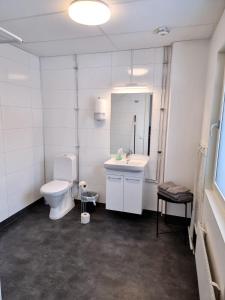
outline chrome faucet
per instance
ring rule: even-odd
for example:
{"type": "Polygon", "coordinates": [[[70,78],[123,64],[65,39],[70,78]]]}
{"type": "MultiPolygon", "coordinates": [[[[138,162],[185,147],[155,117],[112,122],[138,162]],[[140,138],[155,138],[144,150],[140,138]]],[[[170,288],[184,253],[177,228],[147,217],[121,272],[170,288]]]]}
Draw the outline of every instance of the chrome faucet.
{"type": "Polygon", "coordinates": [[[126,159],[128,159],[128,157],[132,154],[132,150],[130,148],[127,153],[126,151],[126,159]]]}

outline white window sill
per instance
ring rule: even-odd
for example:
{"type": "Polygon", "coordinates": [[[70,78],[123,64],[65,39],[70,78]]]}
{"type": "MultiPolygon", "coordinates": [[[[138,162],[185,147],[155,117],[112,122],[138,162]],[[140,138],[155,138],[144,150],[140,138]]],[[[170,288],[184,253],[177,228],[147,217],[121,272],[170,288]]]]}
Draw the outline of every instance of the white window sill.
{"type": "Polygon", "coordinates": [[[212,210],[216,221],[220,231],[222,237],[225,244],[225,203],[222,203],[223,200],[220,198],[219,197],[214,190],[206,189],[205,192],[212,210]]]}

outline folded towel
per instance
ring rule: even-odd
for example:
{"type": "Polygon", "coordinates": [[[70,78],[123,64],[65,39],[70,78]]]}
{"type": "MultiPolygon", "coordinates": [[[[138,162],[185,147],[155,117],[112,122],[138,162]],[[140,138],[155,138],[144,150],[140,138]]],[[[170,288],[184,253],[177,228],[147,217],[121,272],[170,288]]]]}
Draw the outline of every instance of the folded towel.
{"type": "Polygon", "coordinates": [[[189,192],[190,190],[187,188],[183,186],[177,186],[179,185],[175,186],[174,186],[167,189],[167,193],[168,192],[172,194],[176,194],[189,192]]]}
{"type": "Polygon", "coordinates": [[[190,192],[174,194],[170,193],[166,191],[159,191],[161,195],[171,199],[178,202],[188,202],[193,200],[193,194],[190,192]]]}
{"type": "Polygon", "coordinates": [[[165,182],[159,185],[158,188],[162,190],[167,190],[168,188],[176,186],[176,184],[170,181],[166,182],[165,182]]]}
{"type": "Polygon", "coordinates": [[[177,194],[172,193],[167,190],[164,190],[158,189],[158,192],[161,193],[174,197],[184,197],[190,194],[192,192],[188,191],[183,193],[175,193],[177,194]]]}
{"type": "Polygon", "coordinates": [[[189,192],[190,191],[189,189],[185,187],[180,185],[176,185],[176,184],[170,181],[159,185],[158,188],[159,191],[166,191],[172,194],[176,194],[189,192]]]}

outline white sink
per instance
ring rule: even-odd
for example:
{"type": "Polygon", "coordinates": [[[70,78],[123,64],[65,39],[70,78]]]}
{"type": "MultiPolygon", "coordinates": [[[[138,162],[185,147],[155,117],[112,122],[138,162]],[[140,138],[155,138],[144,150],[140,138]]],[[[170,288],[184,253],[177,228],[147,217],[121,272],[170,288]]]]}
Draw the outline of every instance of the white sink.
{"type": "Polygon", "coordinates": [[[107,169],[123,171],[140,172],[144,171],[144,169],[148,163],[149,159],[149,157],[144,155],[132,154],[134,155],[130,155],[127,159],[117,160],[114,158],[112,158],[104,163],[104,167],[107,169]]]}

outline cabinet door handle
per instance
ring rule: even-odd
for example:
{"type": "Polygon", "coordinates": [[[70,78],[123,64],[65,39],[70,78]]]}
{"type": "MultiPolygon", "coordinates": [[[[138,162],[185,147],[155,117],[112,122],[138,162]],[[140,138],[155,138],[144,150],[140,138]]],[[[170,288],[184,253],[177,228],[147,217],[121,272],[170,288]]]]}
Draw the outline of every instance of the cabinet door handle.
{"type": "Polygon", "coordinates": [[[140,179],[128,178],[126,178],[126,182],[127,181],[140,182],[140,179]]]}
{"type": "Polygon", "coordinates": [[[111,180],[116,180],[120,181],[121,179],[121,177],[116,177],[108,176],[108,179],[111,180]]]}

